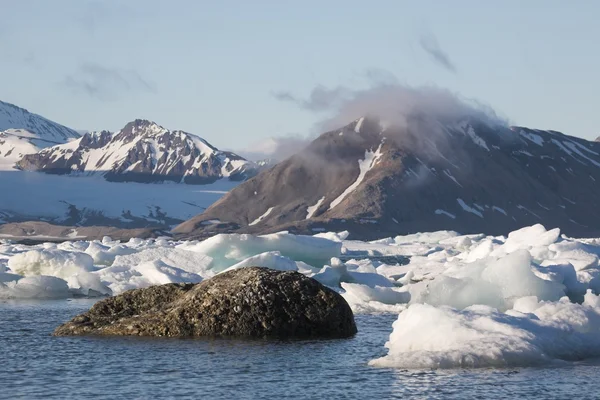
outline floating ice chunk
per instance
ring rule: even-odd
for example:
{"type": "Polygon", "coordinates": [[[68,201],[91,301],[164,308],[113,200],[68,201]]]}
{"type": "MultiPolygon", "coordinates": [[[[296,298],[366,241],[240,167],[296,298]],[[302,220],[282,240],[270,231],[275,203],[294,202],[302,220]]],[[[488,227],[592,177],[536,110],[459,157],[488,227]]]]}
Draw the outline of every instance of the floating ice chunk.
{"type": "Polygon", "coordinates": [[[20,275],[26,276],[45,275],[66,278],[79,273],[93,271],[94,269],[92,257],[87,254],[78,252],[70,252],[62,250],[32,250],[14,255],[9,259],[8,264],[9,269],[13,272],[20,275]]]}
{"type": "Polygon", "coordinates": [[[488,257],[493,251],[495,247],[493,241],[490,239],[486,239],[477,244],[474,249],[469,252],[468,253],[465,261],[469,263],[488,257]]]}
{"type": "Polygon", "coordinates": [[[356,260],[352,259],[344,263],[340,260],[336,258],[331,260],[331,265],[341,264],[345,264],[346,267],[349,271],[367,273],[377,273],[377,266],[383,265],[380,262],[368,259],[356,260]]]}
{"type": "Polygon", "coordinates": [[[412,234],[401,236],[395,236],[394,241],[398,244],[411,243],[415,242],[436,244],[441,242],[443,240],[459,236],[458,232],[450,231],[438,231],[436,232],[429,232],[412,234]]]}
{"type": "Polygon", "coordinates": [[[525,250],[520,250],[499,259],[488,258],[471,264],[459,265],[452,269],[447,270],[432,281],[422,297],[414,300],[418,302],[422,302],[434,305],[448,305],[458,308],[464,308],[474,304],[480,304],[487,305],[504,310],[512,307],[515,299],[520,297],[534,295],[543,300],[557,300],[565,295],[565,286],[561,283],[542,279],[535,274],[532,265],[531,255],[525,250]]]}
{"type": "Polygon", "coordinates": [[[551,252],[555,252],[556,254],[552,261],[557,262],[561,262],[561,261],[570,263],[575,267],[576,271],[581,271],[592,268],[598,268],[599,264],[600,247],[574,241],[560,241],[562,242],[553,243],[548,247],[551,252]]]}
{"type": "Polygon", "coordinates": [[[67,298],[73,296],[69,291],[67,283],[62,279],[50,276],[37,276],[25,277],[17,280],[4,283],[0,283],[0,299],[54,299],[67,298]]]}
{"type": "Polygon", "coordinates": [[[192,251],[186,250],[182,248],[164,247],[153,247],[144,249],[128,255],[120,255],[116,257],[112,265],[115,266],[134,266],[149,262],[159,261],[169,266],[178,268],[185,271],[207,277],[213,276],[215,272],[210,270],[209,266],[212,260],[209,256],[192,251]]]}
{"type": "Polygon", "coordinates": [[[363,301],[374,301],[392,305],[402,303],[408,303],[410,300],[410,294],[405,289],[399,288],[386,287],[376,286],[372,287],[364,284],[344,283],[340,284],[347,294],[351,294],[356,297],[361,299],[363,301]]]}
{"type": "Polygon", "coordinates": [[[333,288],[340,287],[340,283],[343,281],[347,282],[351,280],[349,276],[345,266],[325,266],[312,277],[314,279],[325,285],[333,288]]]}
{"type": "MultiPolygon", "coordinates": [[[[531,255],[526,251],[520,250],[491,263],[482,271],[481,278],[500,287],[504,300],[514,299],[525,296],[534,295],[543,300],[557,300],[565,294],[563,285],[542,279],[535,275],[532,265],[531,255]]],[[[471,304],[478,304],[476,301],[471,304]]]]}
{"type": "Polygon", "coordinates": [[[296,235],[285,233],[276,233],[267,235],[257,236],[246,234],[219,234],[199,243],[191,245],[184,244],[177,247],[206,255],[213,258],[207,267],[215,272],[220,272],[241,261],[252,256],[271,251],[279,251],[281,255],[296,261],[301,261],[318,268],[327,264],[332,257],[339,257],[341,253],[342,243],[319,237],[296,235]]]}
{"type": "Polygon", "coordinates": [[[170,266],[158,260],[143,263],[139,265],[131,266],[118,265],[105,268],[96,272],[102,282],[108,285],[114,294],[117,294],[127,290],[168,283],[196,283],[201,281],[202,277],[196,274],[188,272],[178,268],[170,266]]]}
{"type": "Polygon", "coordinates": [[[280,252],[276,251],[271,252],[265,252],[248,258],[226,269],[225,271],[254,266],[262,267],[284,271],[298,271],[298,267],[296,262],[287,257],[282,256],[280,252]]]}
{"type": "Polygon", "coordinates": [[[84,241],[68,241],[60,243],[55,247],[60,250],[80,252],[85,252],[85,251],[89,246],[90,242],[84,241]]]}
{"type": "Polygon", "coordinates": [[[328,287],[339,288],[342,282],[355,283],[371,287],[395,287],[394,283],[384,276],[378,273],[373,266],[361,265],[356,265],[349,262],[345,264],[336,258],[332,258],[331,266],[326,266],[316,273],[312,277],[328,287]]]}
{"type": "Polygon", "coordinates": [[[114,261],[116,256],[121,255],[133,254],[138,251],[120,244],[110,246],[102,244],[97,241],[93,241],[88,244],[90,245],[85,249],[85,253],[89,254],[93,259],[95,264],[106,265],[111,265],[114,261]]]}
{"type": "Polygon", "coordinates": [[[374,313],[382,312],[386,313],[393,312],[399,312],[405,309],[410,299],[410,295],[405,289],[384,287],[370,287],[365,285],[349,283],[341,283],[342,287],[344,291],[342,295],[355,313],[374,313]]]}
{"type": "Polygon", "coordinates": [[[509,253],[521,249],[529,249],[540,246],[548,246],[551,244],[556,242],[560,236],[560,229],[557,228],[547,231],[544,226],[540,224],[537,224],[532,226],[519,229],[510,233],[505,243],[501,248],[502,251],[509,253]]]}
{"type": "Polygon", "coordinates": [[[572,301],[581,301],[586,291],[588,285],[583,283],[578,280],[577,274],[572,264],[568,263],[551,265],[549,261],[546,261],[546,265],[538,267],[533,269],[534,273],[539,277],[547,281],[551,281],[565,286],[565,292],[572,301]]]}
{"type": "Polygon", "coordinates": [[[536,299],[529,297],[516,301],[516,309],[503,313],[487,306],[472,306],[461,311],[448,307],[436,307],[425,304],[414,304],[400,314],[393,326],[393,331],[386,345],[389,351],[387,356],[369,362],[372,366],[403,368],[439,368],[524,366],[540,364],[555,360],[577,360],[600,356],[600,298],[588,292],[583,304],[575,304],[564,298],[557,302],[534,303],[536,299]]]}
{"type": "Polygon", "coordinates": [[[396,285],[384,276],[375,272],[365,272],[347,271],[347,277],[345,282],[354,283],[359,283],[359,284],[371,287],[392,287],[396,285]]]}
{"type": "Polygon", "coordinates": [[[337,242],[341,242],[344,240],[346,240],[349,235],[349,231],[344,231],[340,232],[327,232],[319,233],[312,236],[326,239],[337,242]]]}
{"type": "Polygon", "coordinates": [[[112,290],[101,281],[99,276],[96,274],[88,272],[81,272],[76,275],[70,276],[66,280],[71,292],[76,295],[92,297],[104,296],[108,296],[112,295],[112,290]]]}

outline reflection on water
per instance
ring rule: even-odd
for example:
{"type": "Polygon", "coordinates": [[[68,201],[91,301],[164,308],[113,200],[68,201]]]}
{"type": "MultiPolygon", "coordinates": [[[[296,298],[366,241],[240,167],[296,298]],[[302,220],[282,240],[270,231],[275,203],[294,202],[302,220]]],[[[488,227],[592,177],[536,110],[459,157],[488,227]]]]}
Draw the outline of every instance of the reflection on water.
{"type": "Polygon", "coordinates": [[[357,315],[358,335],[351,339],[316,341],[289,341],[222,339],[181,339],[100,338],[82,337],[56,338],[49,335],[54,328],[91,305],[89,299],[51,302],[2,302],[0,306],[0,398],[115,398],[191,397],[252,399],[269,398],[407,398],[458,399],[527,397],[532,398],[594,398],[600,387],[597,377],[600,372],[599,365],[594,363],[566,364],[560,367],[544,368],[437,371],[415,371],[372,368],[367,365],[368,360],[385,355],[384,345],[396,317],[392,315],[357,315]]]}

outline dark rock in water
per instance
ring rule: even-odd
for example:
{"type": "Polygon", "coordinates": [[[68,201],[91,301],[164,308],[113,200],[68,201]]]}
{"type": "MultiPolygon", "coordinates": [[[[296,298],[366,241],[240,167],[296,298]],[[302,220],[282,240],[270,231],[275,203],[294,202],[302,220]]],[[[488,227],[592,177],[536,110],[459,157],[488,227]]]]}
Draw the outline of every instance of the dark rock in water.
{"type": "Polygon", "coordinates": [[[296,272],[286,272],[257,267],[251,267],[229,271],[197,284],[168,284],[133,290],[98,302],[87,312],[80,315],[55,330],[54,335],[126,335],[180,337],[209,336],[231,336],[297,338],[339,338],[351,336],[357,332],[352,311],[342,296],[313,279],[296,272]]]}

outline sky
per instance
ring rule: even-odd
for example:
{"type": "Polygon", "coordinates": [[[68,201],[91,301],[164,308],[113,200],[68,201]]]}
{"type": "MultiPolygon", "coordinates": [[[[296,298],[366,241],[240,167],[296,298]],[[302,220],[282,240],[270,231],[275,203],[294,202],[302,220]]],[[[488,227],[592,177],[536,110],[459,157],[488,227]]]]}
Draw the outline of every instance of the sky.
{"type": "Polygon", "coordinates": [[[312,135],[326,111],[304,107],[298,99],[307,98],[317,88],[364,88],[374,79],[390,77],[404,85],[443,87],[462,97],[488,105],[512,124],[557,131],[590,139],[600,136],[600,50],[599,1],[508,0],[498,1],[414,1],[353,0],[303,1],[97,0],[0,0],[0,98],[75,129],[116,131],[135,118],[150,119],[169,129],[179,129],[200,135],[219,148],[244,149],[269,137],[287,135],[312,135]]]}

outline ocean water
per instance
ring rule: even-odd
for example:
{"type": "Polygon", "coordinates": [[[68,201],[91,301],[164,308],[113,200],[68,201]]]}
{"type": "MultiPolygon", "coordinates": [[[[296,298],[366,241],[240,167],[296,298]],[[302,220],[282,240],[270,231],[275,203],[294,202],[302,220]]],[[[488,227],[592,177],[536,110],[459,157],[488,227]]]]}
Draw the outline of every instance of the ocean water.
{"type": "Polygon", "coordinates": [[[600,362],[570,363],[543,368],[430,371],[380,369],[368,366],[367,362],[386,353],[384,346],[396,315],[356,315],[359,334],[352,338],[343,340],[301,341],[218,339],[160,339],[134,338],[52,337],[51,333],[56,326],[90,307],[94,302],[82,299],[38,302],[0,302],[0,398],[113,399],[190,398],[275,399],[295,398],[318,399],[370,399],[399,398],[453,399],[526,398],[557,399],[600,399],[600,362]]]}

